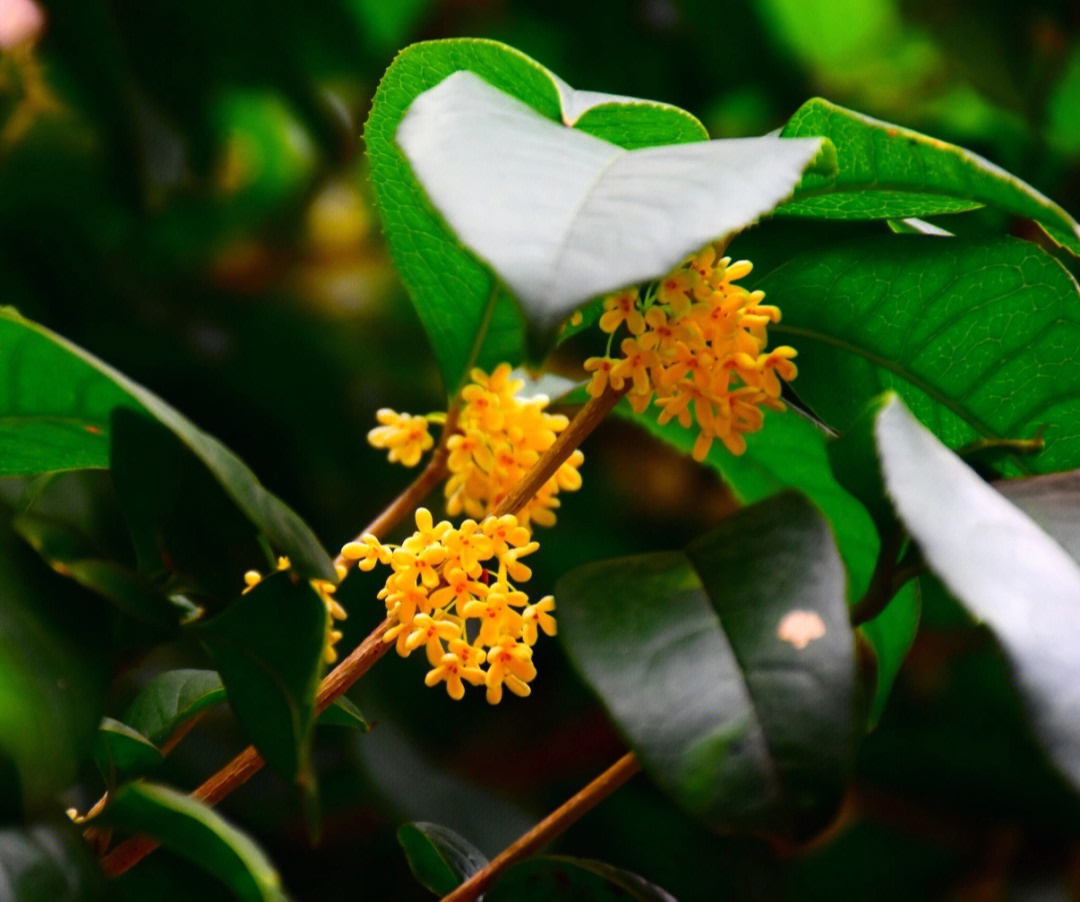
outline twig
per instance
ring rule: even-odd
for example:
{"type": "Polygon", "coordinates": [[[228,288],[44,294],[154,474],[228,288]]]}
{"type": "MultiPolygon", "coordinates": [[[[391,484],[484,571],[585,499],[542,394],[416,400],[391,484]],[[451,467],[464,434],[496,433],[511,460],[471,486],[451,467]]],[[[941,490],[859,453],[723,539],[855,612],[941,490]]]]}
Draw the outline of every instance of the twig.
{"type": "MultiPolygon", "coordinates": [[[[519,512],[620,399],[623,393],[609,390],[596,399],[592,399],[579,411],[560,435],[494,512],[499,515],[519,512]]],[[[456,428],[457,405],[449,412],[440,443],[427,466],[410,486],[361,532],[381,536],[411,511],[446,473],[447,443],[456,428]]],[[[322,680],[316,698],[316,711],[321,712],[356,682],[391,646],[382,639],[393,623],[388,617],[322,680]]],[[[253,776],[265,762],[253,746],[249,746],[192,792],[192,796],[213,806],[253,776]]],[[[122,843],[102,858],[102,867],[107,876],[118,876],[132,867],[157,847],[159,843],[146,837],[136,836],[122,843]]],[[[340,558],[336,560],[347,567],[354,563],[340,558]]]]}
{"type": "Polygon", "coordinates": [[[513,864],[529,856],[562,832],[640,771],[640,763],[632,752],[627,754],[508,847],[482,869],[443,898],[440,902],[471,902],[487,889],[494,880],[513,864]]]}

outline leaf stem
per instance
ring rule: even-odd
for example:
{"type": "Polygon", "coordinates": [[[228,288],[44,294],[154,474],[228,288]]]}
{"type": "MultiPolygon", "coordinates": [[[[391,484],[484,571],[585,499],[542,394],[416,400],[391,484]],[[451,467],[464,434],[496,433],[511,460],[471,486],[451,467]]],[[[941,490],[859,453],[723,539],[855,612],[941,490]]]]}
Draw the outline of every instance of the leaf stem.
{"type": "Polygon", "coordinates": [[[562,832],[640,771],[640,763],[634,753],[629,752],[504,850],[483,868],[443,898],[440,902],[472,902],[489,887],[492,882],[513,864],[529,856],[562,832]]]}
{"type": "Polygon", "coordinates": [[[918,575],[924,568],[920,560],[915,566],[902,566],[898,559],[900,552],[908,538],[906,531],[898,525],[886,539],[881,548],[876,566],[866,593],[850,610],[850,619],[852,626],[858,626],[874,619],[883,612],[904,583],[918,575]]]}
{"type": "MultiPolygon", "coordinates": [[[[500,515],[519,512],[620,399],[624,392],[609,390],[582,407],[555,441],[493,513],[500,515]]],[[[361,532],[381,536],[415,508],[446,472],[447,444],[456,427],[459,406],[455,403],[449,411],[440,442],[427,466],[409,486],[361,532]]],[[[345,658],[323,680],[316,695],[316,712],[321,712],[365,674],[391,647],[382,637],[394,623],[387,617],[345,658]]],[[[249,746],[191,793],[193,797],[214,805],[252,777],[263,766],[264,760],[253,747],[249,746]]],[[[157,848],[158,842],[147,837],[137,836],[121,843],[102,858],[101,864],[106,875],[113,877],[124,873],[157,848]]],[[[335,562],[347,567],[354,563],[339,557],[335,562]]]]}

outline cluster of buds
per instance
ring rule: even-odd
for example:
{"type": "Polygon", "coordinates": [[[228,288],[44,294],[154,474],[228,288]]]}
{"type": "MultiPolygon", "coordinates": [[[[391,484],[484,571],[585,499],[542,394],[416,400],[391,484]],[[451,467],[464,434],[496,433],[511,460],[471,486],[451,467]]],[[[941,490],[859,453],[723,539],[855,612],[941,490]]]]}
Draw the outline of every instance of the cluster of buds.
{"type": "MultiPolygon", "coordinates": [[[[546,412],[547,396],[519,397],[525,383],[512,377],[511,365],[502,363],[489,375],[479,368],[471,370],[471,383],[462,390],[456,432],[447,439],[449,477],[445,485],[446,509],[449,516],[463,515],[479,519],[491,513],[569,424],[566,416],[546,412]]],[[[376,414],[381,425],[370,431],[367,439],[375,447],[388,449],[390,460],[412,467],[433,443],[427,425],[440,416],[420,417],[383,409],[376,414]]],[[[555,522],[555,511],[559,506],[558,492],[577,490],[581,484],[579,469],[585,457],[576,449],[518,514],[520,524],[530,529],[532,523],[551,527],[555,522]]]]}
{"type": "Polygon", "coordinates": [[[464,697],[464,683],[485,686],[488,703],[500,702],[504,686],[519,696],[527,696],[536,671],[532,661],[532,648],[540,633],[555,635],[554,600],[550,595],[533,604],[517,585],[530,579],[531,571],[520,559],[540,547],[515,515],[489,516],[480,522],[468,518],[455,528],[448,520],[435,523],[429,511],[421,507],[415,513],[416,531],[397,546],[382,543],[370,533],[344,546],[342,555],[363,570],[372,570],[377,564],[389,565],[392,571],[379,595],[393,624],[383,637],[404,657],[423,646],[430,668],[424,682],[430,687],[444,681],[449,696],[456,700],[464,697]]]}
{"type": "MultiPolygon", "coordinates": [[[[335,597],[336,585],[330,581],[319,579],[313,579],[310,584],[323,601],[327,610],[327,622],[324,658],[327,664],[332,664],[337,660],[336,643],[342,638],[342,632],[335,628],[335,622],[346,619],[347,615],[345,610],[335,597]]],[[[251,570],[244,573],[245,593],[249,591],[262,581],[263,576],[259,571],[251,570]]],[[[291,569],[290,558],[280,555],[277,560],[277,570],[282,571],[291,569]]],[[[337,564],[335,568],[339,581],[345,577],[347,570],[343,565],[337,564]]]]}
{"type": "Polygon", "coordinates": [[[589,358],[584,367],[593,374],[587,391],[596,398],[608,388],[627,391],[627,399],[636,412],[643,412],[655,397],[661,425],[673,419],[688,429],[695,419],[700,431],[693,448],[694,459],[703,461],[714,439],[719,439],[735,455],[746,451],[745,434],[757,431],[763,424],[762,406],[783,411],[780,380],[791,381],[797,374],[794,349],[785,345],[766,352],[768,324],[780,321],[779,308],[763,304],[764,293],[732,284],[751,272],[751,263],[718,256],[718,247],[709,245],[642,295],[636,288],[606,298],[599,328],[613,336],[623,326],[630,334],[620,343],[621,358],[612,358],[610,351],[603,357],[589,358]]]}

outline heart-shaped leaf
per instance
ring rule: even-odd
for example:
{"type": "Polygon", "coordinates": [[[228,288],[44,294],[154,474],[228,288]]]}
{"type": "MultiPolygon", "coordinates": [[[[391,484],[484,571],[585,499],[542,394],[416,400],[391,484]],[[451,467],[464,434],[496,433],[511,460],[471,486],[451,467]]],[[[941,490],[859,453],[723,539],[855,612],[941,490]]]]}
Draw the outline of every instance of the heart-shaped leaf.
{"type": "Polygon", "coordinates": [[[1029,709],[1032,727],[1053,762],[1075,785],[1080,786],[1080,660],[1080,565],[1032,520],[977,475],[911,415],[899,398],[892,398],[877,415],[875,431],[886,486],[902,521],[919,546],[929,567],[963,606],[993,631],[1010,662],[1017,686],[1029,709]]]}
{"type": "Polygon", "coordinates": [[[561,610],[559,637],[573,663],[598,695],[648,771],[680,806],[719,828],[804,836],[820,828],[838,804],[864,721],[856,687],[854,635],[848,621],[844,569],[824,518],[799,494],[787,492],[738,512],[686,550],[591,564],[569,573],[556,586],[561,610]]]}
{"type": "Polygon", "coordinates": [[[709,241],[726,238],[756,221],[789,195],[805,169],[820,155],[821,140],[764,138],[699,142],[630,150],[553,121],[469,71],[459,71],[414,99],[398,129],[396,138],[428,196],[462,243],[477,255],[520,300],[529,324],[548,340],[576,307],[593,297],[662,276],[709,241]]]}
{"type": "Polygon", "coordinates": [[[405,853],[410,869],[418,881],[427,889],[440,896],[446,895],[488,864],[487,858],[467,840],[448,828],[432,823],[416,822],[404,825],[397,830],[397,838],[405,853]]]}
{"type": "Polygon", "coordinates": [[[327,616],[325,604],[309,583],[284,572],[270,575],[197,631],[220,673],[230,705],[249,738],[270,765],[285,778],[309,792],[315,787],[310,755],[316,692],[322,668],[327,616]]]}
{"type": "MultiPolygon", "coordinates": [[[[493,279],[490,268],[467,250],[430,202],[396,141],[399,126],[415,99],[456,72],[472,72],[489,85],[518,100],[549,121],[627,149],[705,141],[709,135],[695,118],[684,111],[662,103],[574,90],[530,58],[505,45],[486,40],[458,39],[414,44],[398,55],[380,83],[364,133],[376,196],[393,255],[429,337],[449,392],[456,389],[474,355],[479,366],[489,368],[503,360],[518,362],[526,355],[523,318],[509,294],[493,279]],[[474,349],[479,333],[484,333],[482,346],[474,349]]],[[[499,201],[489,185],[475,200],[481,204],[499,201]]],[[[527,221],[535,211],[517,210],[519,218],[527,221]]],[[[442,150],[450,150],[449,136],[442,135],[442,150]]]]}
{"type": "Polygon", "coordinates": [[[282,902],[286,899],[278,875],[265,855],[249,837],[230,824],[208,805],[168,787],[142,782],[134,782],[125,786],[114,796],[98,821],[121,830],[153,837],[165,847],[219,878],[243,902],[282,902]]]}
{"type": "Polygon", "coordinates": [[[792,200],[779,208],[778,214],[847,219],[906,218],[958,212],[989,204],[1013,214],[1029,218],[1043,225],[1054,238],[1075,253],[1080,253],[1080,226],[1061,207],[1024,182],[980,156],[952,144],[848,110],[817,97],[798,109],[781,132],[786,137],[820,136],[830,138],[836,149],[838,168],[835,175],[807,174],[792,200]]]}
{"type": "Polygon", "coordinates": [[[310,576],[336,580],[331,561],[308,526],[289,507],[263,487],[251,471],[234,454],[153,394],[85,351],[7,307],[0,310],[0,360],[4,360],[4,380],[0,388],[0,476],[92,467],[110,466],[110,413],[121,406],[152,416],[174,433],[202,462],[242,512],[300,570],[310,576]]]}
{"type": "Polygon", "coordinates": [[[799,350],[798,395],[839,432],[847,431],[873,397],[890,388],[901,392],[913,411],[947,444],[956,448],[979,439],[1030,439],[1044,427],[1045,451],[1015,461],[1017,469],[1047,472],[1080,465],[1080,377],[1075,350],[1080,344],[1080,297],[1076,281],[1057,261],[1032,244],[1012,239],[986,241],[905,236],[889,236],[847,243],[830,250],[800,255],[756,283],[783,312],[783,320],[769,331],[799,350]]]}

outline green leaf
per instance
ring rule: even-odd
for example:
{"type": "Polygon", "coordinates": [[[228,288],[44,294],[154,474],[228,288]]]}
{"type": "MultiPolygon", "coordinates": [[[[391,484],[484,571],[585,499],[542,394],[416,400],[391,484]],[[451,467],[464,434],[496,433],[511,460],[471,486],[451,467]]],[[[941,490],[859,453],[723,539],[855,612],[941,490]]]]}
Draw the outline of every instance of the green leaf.
{"type": "Polygon", "coordinates": [[[103,815],[95,820],[124,831],[154,837],[165,847],[219,878],[243,902],[275,902],[286,899],[279,877],[265,855],[249,837],[230,824],[206,804],[168,787],[136,781],[123,787],[111,800],[103,815]]]}
{"type": "Polygon", "coordinates": [[[793,200],[777,209],[781,214],[844,219],[901,219],[964,211],[988,204],[1050,227],[1070,250],[1080,254],[1080,227],[1067,212],[1029,185],[976,154],[946,142],[848,110],[816,97],[799,108],[781,132],[784,137],[826,136],[836,148],[838,170],[834,176],[808,174],[799,185],[793,200]]]}
{"type": "Polygon", "coordinates": [[[959,447],[975,440],[1032,438],[1044,424],[1045,451],[1015,461],[1016,469],[1046,472],[1080,465],[1080,374],[1074,350],[1080,343],[1080,301],[1076,282],[1056,260],[1029,243],[1011,239],[988,241],[891,236],[846,243],[831,250],[798,256],[756,283],[783,312],[783,320],[769,332],[798,350],[800,374],[796,384],[800,397],[836,430],[847,431],[873,396],[894,388],[947,445],[959,447]]]}
{"type": "Polygon", "coordinates": [[[0,829],[0,884],[5,902],[92,902],[106,898],[100,867],[74,825],[69,822],[60,821],[29,826],[13,826],[0,829]]]}
{"type": "Polygon", "coordinates": [[[320,726],[331,726],[358,729],[363,732],[370,732],[371,726],[364,717],[360,709],[350,700],[344,696],[340,696],[317,717],[316,724],[320,726]]]}
{"type": "Polygon", "coordinates": [[[0,359],[4,364],[4,379],[0,385],[0,475],[109,466],[110,413],[120,406],[149,414],[173,432],[205,465],[251,522],[307,576],[336,580],[331,561],[308,526],[290,508],[263,487],[249,469],[216,439],[205,434],[163,401],[84,350],[6,307],[0,310],[0,359]]]}
{"type": "Polygon", "coordinates": [[[101,717],[108,672],[110,622],[108,606],[72,582],[55,575],[10,528],[7,511],[0,509],[0,718],[0,817],[11,817],[41,807],[75,778],[79,765],[88,756],[101,717]]]}
{"type": "Polygon", "coordinates": [[[876,665],[876,678],[868,716],[868,725],[872,728],[878,723],[887,703],[897,676],[916,638],[921,617],[922,600],[918,581],[913,581],[904,585],[877,617],[861,625],[858,630],[868,641],[873,651],[876,665]]]}
{"type": "Polygon", "coordinates": [[[427,889],[439,896],[448,894],[459,885],[488,864],[487,858],[468,841],[450,829],[433,823],[416,822],[403,825],[397,831],[398,841],[405,853],[410,869],[418,881],[427,889]]]}
{"type": "Polygon", "coordinates": [[[258,543],[259,531],[198,458],[170,430],[146,416],[121,408],[113,412],[111,468],[118,502],[135,546],[140,570],[173,593],[189,593],[211,602],[233,598],[241,584],[241,575],[253,561],[266,558],[258,543]]]}
{"type": "Polygon", "coordinates": [[[327,616],[325,604],[309,583],[283,571],[269,576],[196,631],[215,663],[225,687],[230,704],[246,734],[265,759],[280,775],[309,792],[315,784],[310,758],[315,696],[322,668],[327,616]]]}
{"type": "Polygon", "coordinates": [[[132,778],[146,775],[162,763],[163,759],[161,752],[148,738],[125,724],[110,718],[104,718],[98,729],[93,751],[95,761],[109,788],[132,778]]]}
{"type": "Polygon", "coordinates": [[[887,488],[907,529],[918,543],[929,568],[964,607],[993,631],[1010,663],[1015,681],[1028,708],[1032,729],[1059,770],[1076,785],[1080,785],[1080,668],[1080,565],[1029,518],[971,470],[912,415],[897,397],[878,414],[875,432],[887,488]]]}
{"type": "Polygon", "coordinates": [[[1021,479],[999,481],[993,484],[1000,493],[1029,516],[1076,560],[1080,563],[1080,469],[1071,471],[1021,479]]]}
{"type": "MultiPolygon", "coordinates": [[[[481,330],[491,301],[491,318],[476,364],[487,369],[502,361],[519,362],[526,353],[522,316],[508,293],[494,284],[490,269],[465,248],[428,199],[396,141],[397,130],[414,99],[456,72],[469,71],[552,122],[572,125],[579,131],[628,149],[705,140],[708,132],[688,113],[666,104],[571,90],[567,84],[524,54],[495,41],[455,39],[414,44],[400,53],[385,74],[376,93],[365,133],[376,197],[395,261],[430,339],[448,390],[455,391],[468,365],[474,342],[481,330]]],[[[497,200],[488,189],[482,199],[497,200]]]]}
{"type": "Polygon", "coordinates": [[[560,602],[560,639],[572,662],[600,698],[652,777],[685,809],[719,829],[808,836],[836,811],[863,722],[856,689],[854,634],[848,622],[844,569],[825,520],[805,498],[791,491],[737,512],[685,550],[589,564],[563,577],[555,590],[560,602]]]}
{"type": "Polygon", "coordinates": [[[621,899],[636,902],[677,902],[670,894],[633,873],[600,861],[560,856],[544,856],[524,861],[507,870],[484,896],[486,902],[549,902],[554,899],[567,899],[576,902],[616,902],[621,899]]]}
{"type": "Polygon", "coordinates": [[[395,136],[429,198],[463,245],[473,251],[521,301],[529,325],[550,344],[559,325],[585,300],[660,277],[710,241],[723,239],[747,227],[789,195],[805,169],[818,158],[823,142],[769,137],[731,141],[703,141],[629,150],[552,120],[471,72],[460,70],[414,99],[395,136]]]}
{"type": "Polygon", "coordinates": [[[160,746],[185,722],[203,710],[225,700],[225,689],[219,674],[213,670],[179,669],[161,673],[148,683],[131,704],[122,718],[124,723],[145,736],[153,743],[160,746]]]}
{"type": "Polygon", "coordinates": [[[54,570],[107,599],[127,614],[168,634],[175,632],[184,611],[163,595],[148,581],[138,573],[114,561],[103,559],[93,543],[71,525],[49,516],[34,514],[21,514],[12,521],[14,530],[29,543],[54,570]]]}

